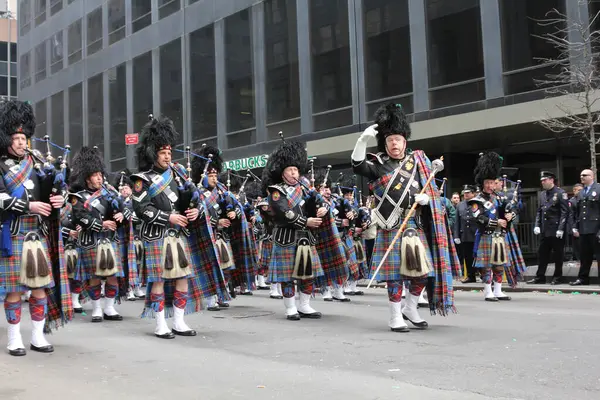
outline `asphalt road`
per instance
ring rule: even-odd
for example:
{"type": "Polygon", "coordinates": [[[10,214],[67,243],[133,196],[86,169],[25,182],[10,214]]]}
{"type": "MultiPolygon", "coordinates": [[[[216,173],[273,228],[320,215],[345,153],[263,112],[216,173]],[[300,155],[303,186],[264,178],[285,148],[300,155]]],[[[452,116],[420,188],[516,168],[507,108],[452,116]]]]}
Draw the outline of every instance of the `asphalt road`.
{"type": "MultiPolygon", "coordinates": [[[[161,340],[153,337],[154,322],[139,319],[142,302],[126,303],[118,308],[125,318],[123,322],[90,323],[90,316],[77,315],[76,320],[50,337],[57,351],[49,356],[28,351],[27,356],[18,359],[0,351],[0,399],[37,400],[41,398],[78,399],[263,399],[437,399],[600,399],[600,296],[538,293],[513,293],[511,302],[485,303],[481,293],[461,292],[456,294],[459,313],[448,317],[428,317],[429,330],[395,334],[387,329],[388,309],[384,289],[370,289],[365,296],[353,298],[351,303],[324,303],[319,296],[312,305],[325,314],[322,320],[285,321],[282,301],[268,299],[266,291],[251,297],[238,297],[228,311],[210,312],[187,317],[188,324],[199,331],[198,337],[161,340]]],[[[24,306],[24,342],[29,342],[29,316],[24,306]]],[[[0,339],[3,349],[6,342],[6,323],[2,317],[0,339]]]]}

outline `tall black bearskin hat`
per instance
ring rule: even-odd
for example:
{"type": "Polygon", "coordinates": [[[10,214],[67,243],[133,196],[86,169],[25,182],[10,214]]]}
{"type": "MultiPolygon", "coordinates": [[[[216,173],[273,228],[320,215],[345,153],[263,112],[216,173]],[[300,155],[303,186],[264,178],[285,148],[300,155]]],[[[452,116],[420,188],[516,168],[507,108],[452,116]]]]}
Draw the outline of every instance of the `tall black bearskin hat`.
{"type": "Polygon", "coordinates": [[[322,188],[324,183],[324,187],[329,188],[331,188],[332,183],[329,175],[325,181],[325,178],[327,173],[327,169],[320,169],[315,171],[315,179],[314,186],[318,188],[322,188]]]}
{"type": "Polygon", "coordinates": [[[502,167],[503,159],[500,155],[494,152],[486,152],[488,153],[481,154],[478,160],[474,171],[475,181],[482,188],[484,180],[490,179],[493,180],[497,179],[500,175],[502,167]]]}
{"type": "Polygon", "coordinates": [[[385,141],[388,136],[396,134],[403,136],[408,141],[411,135],[411,129],[404,111],[400,104],[393,103],[389,103],[379,107],[375,113],[374,121],[378,126],[376,129],[378,133],[376,134],[378,152],[386,152],[385,141]]]}
{"type": "Polygon", "coordinates": [[[261,185],[260,183],[256,181],[252,181],[247,183],[244,191],[248,200],[255,200],[259,197],[265,198],[265,194],[262,191],[261,185]]]}
{"type": "Polygon", "coordinates": [[[86,181],[93,173],[100,172],[105,176],[105,167],[103,158],[98,148],[91,148],[87,146],[83,146],[73,160],[71,166],[71,179],[72,191],[76,191],[81,190],[86,187],[86,181]]]}
{"type": "Polygon", "coordinates": [[[217,148],[212,146],[203,145],[200,149],[194,150],[194,153],[205,158],[194,157],[192,164],[192,170],[191,177],[194,182],[199,182],[207,162],[209,155],[212,155],[212,160],[209,165],[207,170],[207,174],[211,174],[213,173],[220,174],[223,169],[223,159],[221,155],[221,151],[217,148]]]}
{"type": "Polygon", "coordinates": [[[354,193],[354,187],[356,184],[356,178],[357,177],[353,176],[340,183],[342,184],[340,188],[343,195],[344,194],[354,193]]]}
{"type": "Polygon", "coordinates": [[[137,149],[138,164],[141,171],[149,170],[154,165],[158,151],[166,149],[171,150],[175,144],[178,134],[171,119],[165,117],[161,117],[157,119],[150,115],[150,120],[142,129],[140,143],[137,149]]]}
{"type": "Polygon", "coordinates": [[[114,177],[113,182],[113,187],[118,188],[116,189],[120,190],[121,186],[128,186],[133,189],[133,183],[130,178],[131,174],[131,173],[128,168],[123,170],[118,172],[117,172],[114,177]]]}
{"type": "Polygon", "coordinates": [[[4,149],[8,148],[12,143],[12,135],[16,133],[23,133],[27,138],[31,138],[35,132],[36,123],[33,109],[31,105],[27,102],[12,100],[3,103],[0,107],[0,129],[1,133],[0,138],[0,147],[4,149]]]}
{"type": "Polygon", "coordinates": [[[305,147],[303,143],[295,141],[286,141],[278,146],[269,157],[269,161],[271,164],[269,169],[270,181],[274,184],[282,183],[283,179],[282,174],[286,167],[294,166],[298,168],[300,175],[306,174],[308,161],[305,147]]]}

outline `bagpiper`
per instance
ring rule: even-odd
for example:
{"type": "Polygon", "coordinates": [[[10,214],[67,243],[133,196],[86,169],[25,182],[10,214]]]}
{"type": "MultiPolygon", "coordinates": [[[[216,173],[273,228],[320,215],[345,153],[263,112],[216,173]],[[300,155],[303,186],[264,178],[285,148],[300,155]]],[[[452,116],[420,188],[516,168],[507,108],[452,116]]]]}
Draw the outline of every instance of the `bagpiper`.
{"type": "Polygon", "coordinates": [[[429,296],[430,310],[444,315],[454,308],[453,297],[453,274],[458,274],[459,266],[455,248],[448,244],[448,234],[444,217],[443,207],[437,189],[430,184],[434,170],[424,151],[407,151],[407,141],[410,137],[411,130],[402,106],[392,103],[381,106],[375,113],[375,124],[367,128],[358,140],[351,157],[354,172],[368,179],[375,198],[375,206],[370,216],[379,225],[373,256],[373,278],[387,282],[390,311],[389,327],[395,332],[409,332],[404,318],[416,327],[423,329],[428,327],[428,323],[417,312],[418,298],[430,279],[433,296],[429,296]],[[400,239],[396,241],[378,274],[374,276],[376,270],[406,217],[408,221],[400,239]],[[370,139],[376,139],[378,153],[367,156],[366,150],[370,139]],[[406,306],[401,307],[403,281],[407,283],[406,306]],[[416,214],[408,214],[416,202],[416,214]]]}
{"type": "Polygon", "coordinates": [[[134,187],[132,196],[134,211],[141,220],[140,237],[144,244],[144,265],[142,269],[142,277],[147,283],[147,294],[142,317],[155,317],[156,321],[155,336],[165,339],[173,339],[175,335],[186,336],[194,336],[198,334],[184,322],[184,314],[201,311],[201,292],[192,278],[195,274],[189,236],[190,232],[187,227],[201,216],[201,204],[196,187],[187,180],[186,169],[172,163],[172,150],[178,135],[172,121],[165,117],[155,118],[150,114],[150,121],[143,127],[137,153],[140,172],[131,176],[134,187]],[[166,320],[166,316],[173,316],[173,330],[169,329],[166,320]]]}
{"type": "Polygon", "coordinates": [[[47,353],[53,352],[54,348],[45,338],[44,331],[50,328],[50,322],[56,326],[72,318],[72,305],[66,269],[63,262],[64,254],[59,254],[63,244],[58,242],[58,231],[53,239],[49,237],[48,222],[58,226],[59,210],[65,203],[63,188],[53,186],[57,174],[50,162],[37,151],[28,150],[28,141],[34,136],[36,124],[32,107],[29,103],[18,101],[7,101],[0,107],[0,147],[1,151],[0,166],[0,205],[2,224],[2,231],[0,235],[0,285],[7,294],[3,304],[8,325],[8,353],[13,356],[24,356],[26,352],[20,332],[22,293],[31,290],[29,309],[33,327],[30,345],[32,351],[47,353]],[[53,266],[51,257],[54,253],[59,264],[53,266]],[[52,243],[59,245],[59,250],[51,248],[52,243]]]}
{"type": "MultiPolygon", "coordinates": [[[[263,231],[260,240],[260,246],[258,270],[265,276],[268,276],[268,272],[273,248],[273,241],[274,217],[273,212],[269,204],[268,195],[269,197],[268,189],[266,186],[268,182],[268,171],[265,167],[263,170],[261,182],[261,194],[262,198],[258,201],[257,206],[260,215],[262,219],[263,231]]],[[[271,299],[283,299],[283,296],[281,288],[281,283],[274,282],[270,282],[270,291],[269,295],[271,299]]]]}

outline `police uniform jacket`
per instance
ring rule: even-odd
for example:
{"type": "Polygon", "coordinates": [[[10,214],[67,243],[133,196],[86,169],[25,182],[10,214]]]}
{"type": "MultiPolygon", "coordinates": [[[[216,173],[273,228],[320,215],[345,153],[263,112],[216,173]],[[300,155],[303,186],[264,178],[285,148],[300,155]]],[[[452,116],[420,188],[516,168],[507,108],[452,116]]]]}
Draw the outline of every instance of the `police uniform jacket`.
{"type": "Polygon", "coordinates": [[[459,238],[463,242],[475,242],[475,237],[477,229],[477,225],[470,208],[466,201],[462,200],[456,207],[457,213],[457,217],[455,221],[453,232],[455,238],[459,238]]]}
{"type": "Polygon", "coordinates": [[[539,227],[542,234],[546,237],[555,237],[557,231],[565,231],[569,211],[568,202],[568,195],[564,190],[555,186],[551,189],[542,191],[540,198],[540,204],[537,210],[535,223],[535,227],[539,227]]]}
{"type": "Polygon", "coordinates": [[[597,183],[592,183],[587,194],[585,192],[585,188],[579,192],[577,197],[576,228],[580,234],[597,234],[600,230],[600,185],[597,183]]]}

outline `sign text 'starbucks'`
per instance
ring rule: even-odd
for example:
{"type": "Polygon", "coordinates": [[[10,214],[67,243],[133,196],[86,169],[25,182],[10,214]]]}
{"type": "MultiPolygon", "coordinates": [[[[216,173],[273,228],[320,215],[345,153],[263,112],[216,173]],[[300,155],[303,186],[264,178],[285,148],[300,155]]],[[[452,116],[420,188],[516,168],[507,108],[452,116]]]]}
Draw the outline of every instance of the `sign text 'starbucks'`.
{"type": "Polygon", "coordinates": [[[226,169],[230,169],[235,171],[242,170],[260,168],[264,168],[266,165],[268,159],[268,155],[259,155],[257,156],[229,161],[224,162],[226,169]]]}

